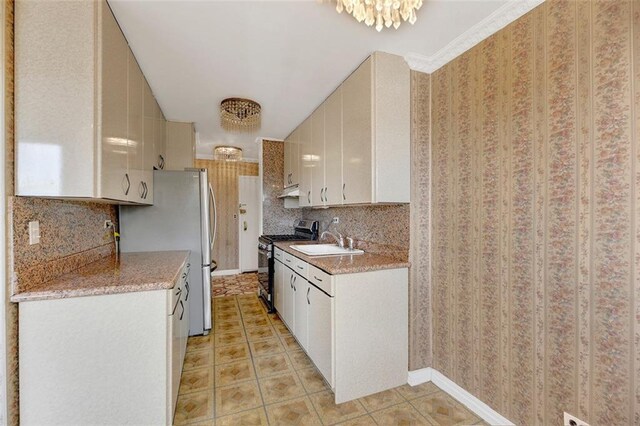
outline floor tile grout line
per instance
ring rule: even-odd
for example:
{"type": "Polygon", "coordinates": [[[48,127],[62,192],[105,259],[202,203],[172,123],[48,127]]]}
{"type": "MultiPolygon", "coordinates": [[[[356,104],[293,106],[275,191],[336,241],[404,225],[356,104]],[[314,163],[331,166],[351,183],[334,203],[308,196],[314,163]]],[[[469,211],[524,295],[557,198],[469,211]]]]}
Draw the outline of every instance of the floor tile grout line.
{"type": "MultiPolygon", "coordinates": [[[[249,354],[256,379],[256,385],[262,402],[262,406],[266,413],[266,409],[263,407],[266,407],[264,396],[259,382],[257,378],[257,374],[255,366],[254,355],[252,351],[247,337],[243,314],[240,308],[240,315],[243,328],[245,332],[245,338],[249,347],[249,354]]],[[[237,296],[235,296],[236,302],[240,305],[239,301],[237,296]]],[[[267,423],[270,424],[269,419],[267,415],[267,423]]]]}

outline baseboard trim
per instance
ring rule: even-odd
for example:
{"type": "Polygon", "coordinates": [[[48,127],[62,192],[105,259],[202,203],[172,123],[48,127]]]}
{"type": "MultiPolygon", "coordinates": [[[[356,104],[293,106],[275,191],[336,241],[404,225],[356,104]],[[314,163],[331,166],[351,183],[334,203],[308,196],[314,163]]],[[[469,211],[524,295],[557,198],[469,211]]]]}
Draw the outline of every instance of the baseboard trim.
{"type": "Polygon", "coordinates": [[[242,272],[238,269],[234,269],[230,270],[225,270],[213,271],[211,274],[211,276],[219,276],[236,275],[241,273],[242,272]]]}
{"type": "Polygon", "coordinates": [[[458,385],[446,376],[433,368],[428,367],[419,370],[409,371],[408,378],[408,384],[413,386],[430,381],[484,420],[486,422],[492,425],[507,426],[514,426],[514,423],[508,420],[472,394],[458,385]]]}

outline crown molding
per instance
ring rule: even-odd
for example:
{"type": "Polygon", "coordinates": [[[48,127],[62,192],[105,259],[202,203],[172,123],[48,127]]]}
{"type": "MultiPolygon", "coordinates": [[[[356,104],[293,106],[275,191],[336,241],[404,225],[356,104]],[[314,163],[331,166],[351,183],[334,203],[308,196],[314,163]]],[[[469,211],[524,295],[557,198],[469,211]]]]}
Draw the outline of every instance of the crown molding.
{"type": "Polygon", "coordinates": [[[410,69],[430,74],[437,70],[490,36],[494,34],[525,14],[544,2],[546,0],[510,0],[491,14],[449,43],[433,55],[427,56],[415,53],[409,53],[404,56],[405,61],[409,64],[410,69]]]}

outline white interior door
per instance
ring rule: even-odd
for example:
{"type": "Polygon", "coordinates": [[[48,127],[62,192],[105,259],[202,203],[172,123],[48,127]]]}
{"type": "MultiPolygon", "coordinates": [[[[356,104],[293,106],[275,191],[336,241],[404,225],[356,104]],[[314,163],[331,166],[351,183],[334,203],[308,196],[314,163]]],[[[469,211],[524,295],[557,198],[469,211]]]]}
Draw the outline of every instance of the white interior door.
{"type": "Polygon", "coordinates": [[[255,176],[239,176],[239,264],[241,272],[254,271],[258,269],[258,254],[257,243],[259,235],[259,177],[255,176]]]}

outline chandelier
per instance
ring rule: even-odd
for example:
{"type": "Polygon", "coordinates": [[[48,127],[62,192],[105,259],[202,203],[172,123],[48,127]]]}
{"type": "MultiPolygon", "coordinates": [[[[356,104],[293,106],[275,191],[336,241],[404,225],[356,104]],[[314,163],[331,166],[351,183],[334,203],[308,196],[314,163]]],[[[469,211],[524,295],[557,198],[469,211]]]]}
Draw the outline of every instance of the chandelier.
{"type": "Polygon", "coordinates": [[[222,101],[220,105],[220,114],[222,128],[228,131],[244,132],[242,131],[251,132],[256,130],[260,127],[261,121],[261,105],[252,100],[241,98],[227,98],[222,101]]]}
{"type": "Polygon", "coordinates": [[[336,11],[341,14],[343,10],[350,14],[359,22],[364,22],[367,26],[371,26],[375,23],[376,30],[380,32],[385,25],[388,29],[392,24],[396,30],[400,25],[402,21],[407,21],[411,24],[416,23],[416,11],[422,6],[423,0],[337,0],[336,11]]]}
{"type": "Polygon", "coordinates": [[[238,161],[242,159],[242,149],[237,147],[229,146],[216,146],[214,149],[214,160],[234,161],[238,161]]]}

